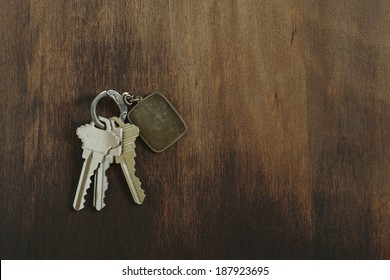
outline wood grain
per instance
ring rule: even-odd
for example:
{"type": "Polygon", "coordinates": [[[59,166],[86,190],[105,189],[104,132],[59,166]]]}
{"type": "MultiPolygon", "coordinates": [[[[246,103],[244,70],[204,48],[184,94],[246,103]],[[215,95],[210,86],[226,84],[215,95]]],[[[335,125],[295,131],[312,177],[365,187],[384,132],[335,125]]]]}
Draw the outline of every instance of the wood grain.
{"type": "MultiPolygon", "coordinates": [[[[388,94],[390,55],[390,2],[382,0],[373,3],[362,0],[346,1],[123,1],[0,1],[0,56],[1,122],[0,257],[7,259],[390,259],[390,98],[388,94]],[[92,207],[92,193],[88,192],[86,207],[80,213],[73,210],[72,203],[82,165],[81,144],[75,133],[77,127],[90,121],[89,108],[93,98],[101,91],[108,88],[145,94],[159,90],[174,104],[188,125],[188,132],[179,142],[161,154],[152,153],[142,141],[137,142],[137,174],[141,179],[147,196],[142,207],[133,203],[119,166],[113,166],[107,173],[110,185],[104,209],[98,213],[92,207]]],[[[117,115],[116,108],[108,99],[98,105],[102,116],[117,115]]]]}

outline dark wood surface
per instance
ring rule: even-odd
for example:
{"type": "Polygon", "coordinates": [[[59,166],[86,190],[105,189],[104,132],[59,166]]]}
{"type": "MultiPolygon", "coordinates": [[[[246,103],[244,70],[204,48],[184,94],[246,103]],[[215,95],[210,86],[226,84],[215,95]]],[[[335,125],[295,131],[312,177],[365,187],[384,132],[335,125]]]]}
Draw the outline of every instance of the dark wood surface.
{"type": "MultiPolygon", "coordinates": [[[[0,185],[0,255],[2,259],[243,259],[390,259],[390,253],[390,2],[386,0],[372,1],[110,1],[2,1],[0,5],[1,172],[0,185]],[[81,144],[75,133],[77,127],[90,121],[89,109],[91,101],[100,91],[111,88],[121,92],[128,90],[144,94],[159,90],[174,104],[188,125],[188,132],[177,144],[160,154],[153,153],[140,139],[137,143],[137,175],[141,178],[147,197],[142,207],[133,203],[121,169],[115,165],[107,173],[110,185],[106,198],[107,206],[99,213],[92,208],[92,192],[88,192],[86,207],[80,212],[73,211],[72,204],[82,164],[81,144]]],[[[110,100],[101,100],[99,111],[103,116],[117,115],[117,110],[110,100]]]]}

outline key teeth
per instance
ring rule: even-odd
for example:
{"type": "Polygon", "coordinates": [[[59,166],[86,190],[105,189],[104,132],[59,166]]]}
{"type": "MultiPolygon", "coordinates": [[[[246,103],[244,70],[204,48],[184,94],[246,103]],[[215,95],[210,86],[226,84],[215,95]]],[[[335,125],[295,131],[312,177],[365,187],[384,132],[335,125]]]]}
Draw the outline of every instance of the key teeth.
{"type": "Polygon", "coordinates": [[[97,198],[101,198],[100,201],[95,201],[94,199],[94,205],[97,211],[99,211],[103,209],[106,205],[105,200],[106,196],[106,192],[108,189],[108,179],[106,175],[106,173],[113,160],[114,159],[110,160],[110,159],[106,157],[104,161],[100,164],[104,164],[102,169],[102,165],[100,165],[96,172],[95,173],[95,180],[94,197],[96,200],[97,196],[97,195],[96,191],[100,192],[98,188],[98,184],[96,180],[96,176],[100,176],[100,172],[103,172],[102,177],[102,182],[101,197],[100,196],[97,198]]]}
{"type": "MultiPolygon", "coordinates": [[[[83,193],[82,198],[80,205],[80,206],[78,209],[77,206],[76,201],[74,204],[74,206],[73,204],[75,210],[78,211],[82,210],[84,208],[86,200],[85,197],[87,194],[87,187],[83,193]]],[[[87,186],[90,186],[92,182],[91,178],[92,174],[87,180],[87,186]]]]}
{"type": "Polygon", "coordinates": [[[103,209],[106,205],[105,201],[106,197],[106,192],[108,189],[108,181],[106,176],[104,176],[105,178],[106,184],[103,190],[102,196],[103,194],[101,209],[97,210],[99,211],[103,209]]]}
{"type": "Polygon", "coordinates": [[[91,178],[94,173],[93,170],[90,169],[88,174],[86,175],[88,176],[86,180],[85,187],[82,196],[81,201],[79,207],[77,207],[77,201],[74,202],[74,206],[73,204],[75,210],[78,211],[84,208],[85,201],[86,203],[85,197],[90,186],[91,186],[92,182],[91,178]]]}

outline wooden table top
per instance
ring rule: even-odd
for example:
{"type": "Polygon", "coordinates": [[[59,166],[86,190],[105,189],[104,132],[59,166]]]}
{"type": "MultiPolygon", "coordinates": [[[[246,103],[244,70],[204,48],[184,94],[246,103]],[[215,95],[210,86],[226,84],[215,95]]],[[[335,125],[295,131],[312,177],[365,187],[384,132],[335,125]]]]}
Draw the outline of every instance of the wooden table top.
{"type": "MultiPolygon", "coordinates": [[[[0,255],[2,259],[390,259],[390,16],[389,1],[185,1],[1,1],[0,18],[0,131],[1,178],[0,183],[0,255]],[[187,134],[170,148],[159,154],[152,152],[141,140],[137,140],[136,172],[146,193],[143,206],[134,205],[120,167],[114,164],[108,171],[109,188],[106,194],[106,207],[98,213],[92,206],[92,191],[88,192],[85,208],[80,213],[73,210],[72,205],[83,161],[81,143],[75,132],[77,127],[90,122],[90,105],[94,97],[104,89],[135,92],[144,96],[154,91],[162,92],[180,113],[188,126],[187,134]]],[[[117,109],[109,99],[99,103],[98,113],[105,116],[117,116],[117,109]]]]}

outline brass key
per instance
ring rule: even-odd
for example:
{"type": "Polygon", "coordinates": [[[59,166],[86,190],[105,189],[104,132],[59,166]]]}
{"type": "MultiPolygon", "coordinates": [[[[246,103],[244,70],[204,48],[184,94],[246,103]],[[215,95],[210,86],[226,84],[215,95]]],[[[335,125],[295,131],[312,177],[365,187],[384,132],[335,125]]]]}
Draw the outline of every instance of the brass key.
{"type": "MultiPolygon", "coordinates": [[[[120,145],[120,139],[118,139],[116,134],[112,132],[109,126],[109,120],[104,118],[100,119],[106,122],[106,129],[101,129],[96,127],[94,122],[79,127],[76,132],[78,136],[82,141],[83,154],[82,156],[85,160],[82,169],[73,205],[74,209],[78,211],[84,208],[85,196],[91,183],[90,178],[98,168],[103,161],[109,150],[120,145]]],[[[99,188],[100,190],[104,188],[99,188]]]]}
{"type": "Polygon", "coordinates": [[[144,191],[141,187],[141,183],[138,177],[135,176],[135,159],[136,155],[135,150],[135,141],[139,134],[139,130],[137,126],[130,124],[125,124],[123,121],[116,117],[110,119],[113,123],[113,127],[115,123],[116,124],[123,129],[122,150],[122,154],[118,156],[115,156],[116,163],[121,165],[122,170],[125,176],[129,188],[134,201],[138,204],[142,204],[144,200],[145,196],[144,191]]]}

